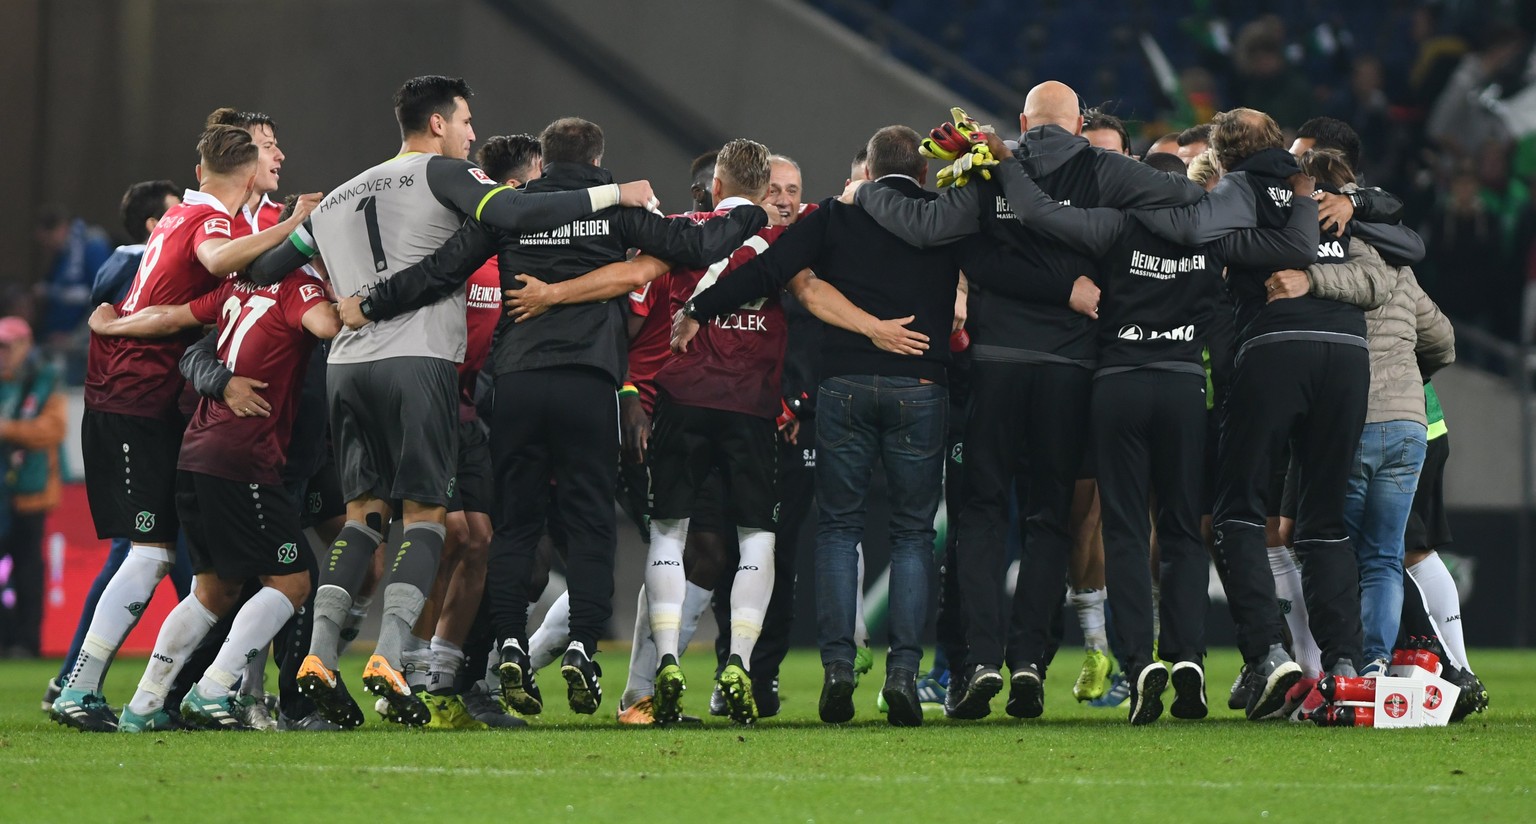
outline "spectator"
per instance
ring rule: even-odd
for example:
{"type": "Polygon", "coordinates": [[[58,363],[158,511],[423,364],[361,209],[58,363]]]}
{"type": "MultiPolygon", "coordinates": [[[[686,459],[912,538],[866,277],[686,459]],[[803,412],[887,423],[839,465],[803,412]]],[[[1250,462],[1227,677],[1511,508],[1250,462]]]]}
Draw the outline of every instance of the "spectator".
{"type": "Polygon", "coordinates": [[[1232,97],[1244,106],[1268,113],[1284,129],[1294,129],[1313,114],[1315,107],[1311,88],[1301,73],[1293,71],[1285,56],[1284,30],[1278,18],[1269,15],[1249,23],[1240,31],[1233,53],[1233,61],[1238,74],[1232,89],[1232,97]]]}
{"type": "Polygon", "coordinates": [[[95,274],[112,253],[113,247],[104,231],[78,218],[72,218],[61,207],[49,206],[43,208],[36,227],[36,240],[43,250],[48,267],[46,277],[38,289],[45,301],[41,330],[43,340],[47,345],[55,347],[64,346],[71,335],[81,328],[90,309],[89,296],[95,274]]]}
{"type": "Polygon", "coordinates": [[[0,317],[0,445],[8,472],[0,489],[0,522],[4,523],[0,550],[11,559],[10,589],[12,593],[0,624],[0,643],[7,658],[36,658],[39,653],[44,590],[43,540],[45,515],[61,502],[59,447],[66,435],[66,400],[58,388],[57,372],[34,351],[31,327],[19,316],[0,317]]]}

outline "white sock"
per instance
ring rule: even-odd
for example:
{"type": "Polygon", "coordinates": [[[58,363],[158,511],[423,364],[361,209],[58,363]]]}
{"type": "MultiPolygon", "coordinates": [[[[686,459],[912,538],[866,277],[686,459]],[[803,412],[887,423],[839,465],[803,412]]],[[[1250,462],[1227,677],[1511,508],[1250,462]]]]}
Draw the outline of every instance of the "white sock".
{"type": "MultiPolygon", "coordinates": [[[[637,601],[637,612],[628,680],[620,704],[621,708],[627,708],[643,698],[652,696],[654,689],[654,675],[659,665],[659,657],[650,627],[649,606],[646,591],[642,584],[637,601]]],[[[710,608],[713,592],[688,581],[682,609],[679,637],[679,650],[686,650],[699,625],[701,618],[710,608]]]]}
{"type": "Polygon", "coordinates": [[[684,548],[690,519],[652,519],[651,524],[652,541],[649,549],[645,574],[645,585],[650,606],[650,621],[659,659],[668,655],[678,656],[682,608],[687,586],[683,563],[684,548]]]}
{"type": "Polygon", "coordinates": [[[1422,594],[1426,610],[1437,628],[1441,642],[1453,664],[1472,672],[1467,656],[1461,619],[1461,603],[1455,581],[1439,554],[1431,551],[1425,559],[1406,569],[1422,594]]]}
{"type": "Polygon", "coordinates": [[[240,693],[265,699],[264,683],[267,662],[269,657],[270,643],[257,650],[257,654],[246,665],[240,679],[240,693]]]}
{"type": "Polygon", "coordinates": [[[750,667],[752,651],[761,632],[766,612],[772,595],[775,571],[774,562],[775,533],[767,530],[747,528],[737,528],[741,559],[734,579],[731,597],[731,625],[730,654],[739,656],[744,666],[750,667]]]}
{"type": "Polygon", "coordinates": [[[1277,599],[1292,637],[1292,653],[1295,661],[1302,666],[1306,678],[1317,678],[1321,676],[1321,652],[1310,630],[1308,614],[1303,591],[1301,573],[1292,550],[1282,546],[1268,548],[1268,557],[1275,583],[1277,599]]]}
{"type": "Polygon", "coordinates": [[[1108,646],[1104,606],[1107,596],[1106,589],[1071,589],[1069,599],[1077,613],[1086,649],[1107,653],[1108,646]]]}
{"type": "Polygon", "coordinates": [[[432,685],[428,688],[435,692],[451,692],[464,663],[465,653],[461,647],[435,634],[431,641],[430,648],[432,657],[431,674],[432,685]]]}
{"type": "Polygon", "coordinates": [[[198,683],[198,690],[205,695],[218,695],[221,688],[224,693],[231,691],[247,663],[264,647],[270,645],[272,639],[294,614],[293,604],[285,594],[271,587],[264,587],[243,606],[235,616],[228,636],[215,660],[198,683]]]}
{"type": "Polygon", "coordinates": [[[161,626],[152,654],[137,690],[126,707],[136,713],[146,716],[163,707],[167,694],[178,673],[203,639],[218,621],[218,616],[206,609],[194,595],[189,595],[171,611],[161,626]]]}
{"type": "Polygon", "coordinates": [[[400,660],[407,683],[413,691],[430,689],[432,678],[431,671],[434,658],[430,643],[410,633],[405,639],[400,660]]]}
{"type": "Polygon", "coordinates": [[[134,545],[118,570],[102,592],[76,661],[64,687],[99,693],[108,667],[122,642],[137,623],[160,581],[169,572],[173,559],[170,549],[134,545]]]}
{"type": "Polygon", "coordinates": [[[700,623],[702,616],[708,612],[712,603],[713,591],[699,586],[691,582],[687,582],[685,595],[683,601],[679,639],[679,651],[686,651],[700,623]]]}
{"type": "Polygon", "coordinates": [[[858,554],[857,565],[857,584],[856,593],[854,638],[856,647],[868,647],[870,634],[866,622],[864,610],[864,590],[865,568],[862,543],[857,543],[856,548],[858,554]]]}
{"type": "Polygon", "coordinates": [[[649,606],[646,590],[643,584],[637,593],[637,604],[628,677],[625,690],[620,700],[620,712],[642,699],[653,695],[654,677],[659,661],[650,627],[649,606]]]}
{"type": "Polygon", "coordinates": [[[530,637],[527,651],[530,657],[531,668],[535,671],[541,670],[563,655],[570,641],[570,597],[567,589],[551,605],[538,629],[530,637]]]}

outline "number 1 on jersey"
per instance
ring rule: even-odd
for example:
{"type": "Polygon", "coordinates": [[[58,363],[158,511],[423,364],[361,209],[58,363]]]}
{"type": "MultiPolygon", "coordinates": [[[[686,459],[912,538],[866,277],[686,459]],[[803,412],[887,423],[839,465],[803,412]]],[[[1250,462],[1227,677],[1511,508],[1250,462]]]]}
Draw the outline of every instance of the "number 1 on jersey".
{"type": "Polygon", "coordinates": [[[385,271],[388,267],[382,244],[382,240],[378,223],[376,197],[371,195],[361,198],[355,211],[363,211],[370,245],[373,256],[376,273],[385,271]]]}

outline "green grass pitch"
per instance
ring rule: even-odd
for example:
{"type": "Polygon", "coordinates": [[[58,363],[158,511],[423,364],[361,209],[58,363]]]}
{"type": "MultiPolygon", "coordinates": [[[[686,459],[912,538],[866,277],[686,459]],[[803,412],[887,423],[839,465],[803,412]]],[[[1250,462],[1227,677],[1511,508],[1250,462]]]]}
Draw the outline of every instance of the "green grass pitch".
{"type": "MultiPolygon", "coordinates": [[[[988,720],[960,724],[930,714],[923,729],[889,729],[874,706],[879,681],[866,680],[856,694],[857,720],[837,729],[815,720],[821,668],[813,651],[793,652],[780,679],[785,711],[751,729],[710,718],[702,728],[632,729],[618,728],[612,714],[625,679],[625,651],[615,647],[598,658],[606,669],[604,708],[594,717],[575,716],[564,706],[563,683],[552,667],[541,678],[548,707],[525,731],[430,733],[386,726],[373,715],[362,730],[347,734],[167,733],[136,736],[79,734],[47,722],[37,703],[56,663],[0,662],[0,821],[307,821],[316,824],[351,821],[694,822],[1077,821],[1534,821],[1536,810],[1536,656],[1529,652],[1477,650],[1473,658],[1493,697],[1490,711],[1448,728],[1396,731],[1247,723],[1224,705],[1237,660],[1231,651],[1219,651],[1209,660],[1212,717],[1200,723],[1165,719],[1149,727],[1130,729],[1122,711],[1098,710],[1071,701],[1075,656],[1064,652],[1048,684],[1046,717],[1022,723],[1003,715],[1000,695],[988,720]]],[[[703,715],[709,692],[708,654],[695,649],[683,662],[692,684],[684,708],[703,715]]],[[[114,705],[126,699],[144,664],[131,658],[115,665],[107,690],[114,705]]],[[[349,678],[363,663],[355,656],[343,662],[349,678]]]]}

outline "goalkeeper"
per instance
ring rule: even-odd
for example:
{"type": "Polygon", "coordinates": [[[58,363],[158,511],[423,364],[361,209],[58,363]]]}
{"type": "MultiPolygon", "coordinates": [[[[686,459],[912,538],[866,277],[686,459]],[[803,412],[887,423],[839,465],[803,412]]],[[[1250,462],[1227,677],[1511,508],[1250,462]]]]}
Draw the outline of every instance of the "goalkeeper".
{"type": "MultiPolygon", "coordinates": [[[[995,257],[1007,265],[990,267],[986,278],[965,267],[972,284],[968,329],[972,343],[971,401],[967,411],[965,455],[966,474],[959,537],[960,590],[965,592],[968,660],[951,675],[949,707],[953,716],[975,718],[985,715],[1004,684],[1000,670],[1006,662],[1011,687],[1006,711],[1019,718],[1041,715],[1052,613],[1061,605],[1070,551],[1068,517],[1074,486],[1085,464],[1091,383],[1096,361],[1094,333],[1098,289],[1085,275],[1095,271],[1093,257],[1043,237],[1016,219],[996,180],[989,179],[992,151],[976,150],[987,139],[978,125],[956,110],[957,122],[934,131],[924,146],[928,154],[955,159],[942,175],[954,184],[934,202],[893,197],[884,188],[865,186],[851,195],[885,229],[923,249],[978,233],[990,238],[995,257]],[[1019,643],[1006,644],[1010,611],[1002,593],[1009,494],[1016,475],[1025,504],[1026,552],[1018,579],[1019,643]]],[[[1192,203],[1205,192],[1183,177],[1158,171],[1125,156],[1094,148],[1080,134],[1083,122],[1076,92],[1054,80],[1031,89],[1019,121],[1022,136],[1016,154],[1038,186],[1053,200],[1079,207],[1158,208],[1192,203]]]]}

